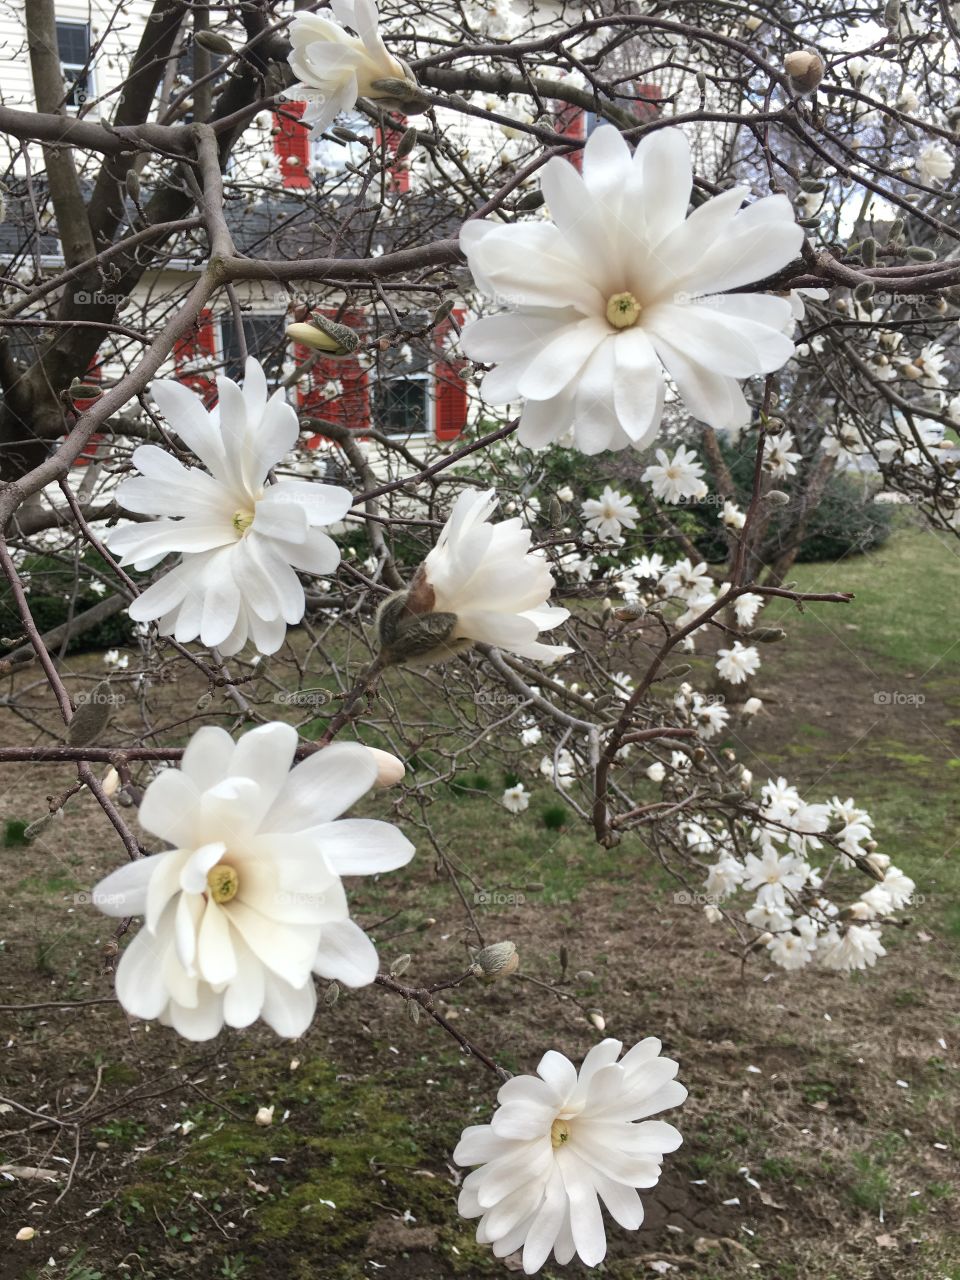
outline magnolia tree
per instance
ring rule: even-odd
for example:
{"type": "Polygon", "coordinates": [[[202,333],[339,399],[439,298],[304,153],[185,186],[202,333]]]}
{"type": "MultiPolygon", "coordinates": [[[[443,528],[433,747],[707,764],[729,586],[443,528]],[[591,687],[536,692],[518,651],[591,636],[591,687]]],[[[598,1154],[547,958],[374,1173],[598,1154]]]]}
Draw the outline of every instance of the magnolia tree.
{"type": "MultiPolygon", "coordinates": [[[[763,621],[769,601],[846,603],[843,593],[804,594],[783,583],[790,561],[765,550],[771,525],[789,509],[795,545],[833,469],[856,469],[881,500],[913,502],[939,529],[960,529],[953,423],[960,413],[951,356],[960,278],[954,210],[957,30],[949,9],[931,2],[864,7],[708,5],[404,6],[349,0],[299,10],[270,1],[212,7],[159,0],[142,30],[130,31],[119,86],[96,101],[68,94],[57,57],[52,0],[25,11],[37,110],[4,107],[8,262],[2,283],[0,557],[6,581],[8,713],[37,726],[35,671],[62,726],[0,751],[2,762],[71,762],[78,781],[28,828],[31,840],[68,839],[71,797],[89,789],[117,833],[118,866],[94,890],[95,905],[120,921],[113,946],[119,1004],[194,1041],[262,1020],[279,1036],[300,1036],[315,1018],[318,977],[329,993],[374,983],[448,1031],[500,1084],[491,1124],[466,1128],[454,1157],[468,1167],[459,1206],[499,1257],[523,1249],[523,1268],[605,1257],[604,1214],[631,1230],[679,1132],[652,1116],[685,1098],[658,1041],[599,1041],[577,1067],[547,1045],[536,1075],[508,1079],[495,1054],[445,1017],[437,994],[516,971],[523,940],[487,938],[471,903],[482,890],[444,848],[430,809],[441,789],[477,768],[513,776],[501,804],[515,815],[546,785],[599,844],[648,851],[743,958],[788,969],[864,970],[885,954],[881,936],[914,891],[853,799],[803,794],[786,778],[753,778],[726,743],[761,707],[747,686],[779,630],[763,621]],[[465,971],[409,986],[403,961],[381,972],[374,944],[352,917],[342,877],[404,872],[417,846],[429,849],[464,909],[465,971]],[[445,445],[351,420],[337,359],[378,374],[438,343],[470,391],[470,425],[445,445]],[[276,199],[279,170],[267,136],[273,121],[314,135],[310,173],[277,222],[250,232],[243,217],[276,199]],[[67,646],[122,615],[134,650],[91,690],[62,667],[67,646]],[[219,376],[213,348],[193,367],[171,364],[211,306],[232,315],[243,373],[219,376]],[[686,503],[711,504],[729,554],[707,564],[680,518],[686,503]],[[243,318],[269,287],[289,313],[248,353],[243,318]],[[34,606],[58,565],[72,576],[64,619],[49,627],[34,606]],[[303,380],[333,365],[320,410],[297,413],[303,380]],[[172,680],[205,689],[188,716],[169,711],[172,680]],[[731,450],[752,460],[745,499],[730,479],[731,450]],[[398,159],[410,169],[409,191],[390,185],[398,159]],[[366,795],[365,817],[342,816],[366,795]]],[[[566,978],[556,988],[602,1034],[603,1016],[566,978]]]]}

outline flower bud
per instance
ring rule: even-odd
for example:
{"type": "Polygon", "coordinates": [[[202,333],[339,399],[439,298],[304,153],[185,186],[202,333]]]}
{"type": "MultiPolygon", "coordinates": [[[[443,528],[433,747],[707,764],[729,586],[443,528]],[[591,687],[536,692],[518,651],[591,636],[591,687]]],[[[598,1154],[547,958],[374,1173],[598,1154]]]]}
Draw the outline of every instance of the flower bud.
{"type": "Polygon", "coordinates": [[[788,494],[781,490],[775,489],[771,489],[765,496],[765,500],[772,506],[784,506],[789,504],[790,498],[788,494]]]}
{"type": "Polygon", "coordinates": [[[339,984],[335,981],[331,981],[324,992],[324,1003],[328,1006],[332,1006],[337,1003],[340,993],[340,989],[339,984]]]}
{"type": "Polygon", "coordinates": [[[408,1017],[414,1025],[418,1025],[421,1015],[421,1006],[417,1001],[412,999],[407,1001],[407,1009],[408,1017]]]}
{"type": "Polygon", "coordinates": [[[38,819],[26,826],[23,831],[23,838],[28,844],[38,837],[59,815],[63,811],[59,810],[56,813],[50,812],[45,813],[38,819]]]}
{"type": "Polygon", "coordinates": [[[394,161],[403,160],[411,154],[418,141],[418,132],[416,128],[411,126],[403,133],[394,153],[393,158],[394,161]]]}
{"type": "Polygon", "coordinates": [[[272,1125],[275,1106],[262,1106],[258,1108],[255,1118],[255,1122],[258,1126],[265,1127],[272,1125]]]}
{"type": "Polygon", "coordinates": [[[704,905],[704,914],[706,921],[710,924],[718,923],[722,918],[722,913],[715,905],[711,904],[704,905]]]}
{"type": "Polygon", "coordinates": [[[108,682],[102,680],[89,695],[84,695],[83,700],[79,701],[67,727],[67,742],[73,746],[86,746],[92,744],[108,725],[112,711],[112,703],[107,691],[109,687],[108,682]]]}
{"type": "Polygon", "coordinates": [[[234,46],[226,36],[213,31],[199,31],[194,36],[194,42],[207,51],[225,56],[233,55],[234,51],[234,46]]]}
{"type": "Polygon", "coordinates": [[[605,1019],[601,1010],[595,1008],[587,1011],[587,1015],[589,1020],[596,1030],[600,1032],[604,1031],[606,1027],[605,1019]]]}
{"type": "Polygon", "coordinates": [[[118,791],[120,784],[120,776],[115,768],[110,767],[104,775],[101,781],[102,790],[107,797],[111,797],[118,791]]]}
{"type": "Polygon", "coordinates": [[[824,74],[824,65],[821,59],[816,53],[806,50],[798,50],[789,53],[785,56],[783,64],[784,70],[790,78],[790,85],[794,92],[801,95],[812,93],[821,82],[824,74]]]}
{"type": "Polygon", "coordinates": [[[377,767],[377,775],[374,785],[379,788],[389,787],[401,782],[405,775],[405,767],[402,761],[392,753],[376,748],[367,748],[375,760],[377,767]]]}
{"type": "Polygon", "coordinates": [[[34,1227],[26,1226],[19,1229],[16,1234],[16,1240],[22,1242],[27,1242],[33,1240],[36,1235],[36,1231],[34,1227]]]}
{"type": "Polygon", "coordinates": [[[755,628],[743,633],[744,638],[754,643],[776,643],[782,641],[786,636],[785,630],[781,628],[770,627],[766,628],[755,628]]]}
{"type": "Polygon", "coordinates": [[[509,975],[516,971],[519,966],[519,956],[515,943],[506,941],[484,947],[476,956],[471,971],[478,977],[487,982],[492,982],[509,975]]]}
{"type": "Polygon", "coordinates": [[[396,977],[401,976],[408,968],[411,962],[411,954],[405,953],[395,959],[390,966],[390,975],[396,977]]]}
{"type": "Polygon", "coordinates": [[[310,323],[295,323],[288,326],[285,333],[289,339],[307,347],[334,357],[341,357],[357,350],[360,342],[358,335],[347,326],[333,322],[321,317],[314,317],[310,323]]]}
{"type": "Polygon", "coordinates": [[[126,172],[125,182],[126,192],[135,203],[140,202],[141,190],[141,186],[138,172],[135,168],[131,168],[126,172]]]}
{"type": "Polygon", "coordinates": [[[520,197],[516,203],[515,207],[517,211],[527,211],[536,209],[542,206],[545,202],[545,197],[542,191],[538,189],[529,192],[520,197]]]}

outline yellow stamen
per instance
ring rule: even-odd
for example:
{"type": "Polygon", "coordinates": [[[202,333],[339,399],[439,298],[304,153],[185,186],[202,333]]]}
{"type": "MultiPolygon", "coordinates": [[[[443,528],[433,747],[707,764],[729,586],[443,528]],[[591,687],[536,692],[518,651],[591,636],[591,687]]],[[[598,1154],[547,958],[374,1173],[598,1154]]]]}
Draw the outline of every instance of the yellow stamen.
{"type": "Polygon", "coordinates": [[[221,904],[231,901],[236,895],[239,889],[239,877],[237,871],[231,866],[221,863],[213,867],[207,874],[207,882],[212,899],[216,902],[221,904]]]}
{"type": "Polygon", "coordinates": [[[255,512],[239,510],[234,513],[232,520],[233,526],[237,533],[242,535],[254,523],[255,512]]]}
{"type": "Polygon", "coordinates": [[[643,308],[632,293],[626,291],[612,295],[607,304],[606,317],[609,323],[618,330],[635,325],[643,308]]]}
{"type": "Polygon", "coordinates": [[[551,1142],[554,1149],[558,1148],[567,1143],[570,1135],[570,1131],[567,1122],[557,1117],[553,1122],[551,1128],[551,1142]]]}

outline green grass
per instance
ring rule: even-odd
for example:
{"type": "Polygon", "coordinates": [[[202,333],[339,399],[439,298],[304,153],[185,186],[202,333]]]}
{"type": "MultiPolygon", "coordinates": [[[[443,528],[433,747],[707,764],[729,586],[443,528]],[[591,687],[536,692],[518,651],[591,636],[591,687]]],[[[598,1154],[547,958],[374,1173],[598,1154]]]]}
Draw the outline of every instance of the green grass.
{"type": "Polygon", "coordinates": [[[882,548],[861,556],[852,556],[830,564],[797,564],[788,577],[798,590],[810,592],[853,592],[856,598],[848,604],[810,603],[800,616],[792,604],[771,604],[764,612],[764,625],[784,625],[788,632],[787,645],[807,634],[825,643],[824,629],[843,647],[891,661],[916,678],[937,673],[946,676],[960,667],[960,640],[949,620],[951,603],[960,598],[960,540],[942,534],[911,528],[900,528],[882,548]]]}

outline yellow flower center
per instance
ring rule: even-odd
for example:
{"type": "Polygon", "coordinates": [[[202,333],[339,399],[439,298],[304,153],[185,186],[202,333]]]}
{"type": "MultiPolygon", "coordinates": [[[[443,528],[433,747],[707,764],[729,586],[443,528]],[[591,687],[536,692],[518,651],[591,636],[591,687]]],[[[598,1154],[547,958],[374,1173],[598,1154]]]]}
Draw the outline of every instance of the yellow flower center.
{"type": "Polygon", "coordinates": [[[232,523],[234,528],[238,534],[243,535],[253,524],[255,517],[255,512],[242,510],[238,510],[233,514],[232,523]]]}
{"type": "Polygon", "coordinates": [[[562,1119],[558,1118],[553,1121],[551,1128],[551,1142],[554,1149],[561,1147],[568,1142],[570,1134],[570,1130],[567,1122],[562,1119]]]}
{"type": "Polygon", "coordinates": [[[613,327],[621,329],[635,325],[642,311],[642,307],[633,294],[625,291],[611,296],[607,303],[606,318],[613,327]]]}
{"type": "Polygon", "coordinates": [[[207,882],[210,894],[214,901],[221,904],[231,901],[236,895],[239,889],[239,877],[237,871],[231,866],[221,863],[211,868],[207,875],[207,882]]]}

